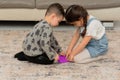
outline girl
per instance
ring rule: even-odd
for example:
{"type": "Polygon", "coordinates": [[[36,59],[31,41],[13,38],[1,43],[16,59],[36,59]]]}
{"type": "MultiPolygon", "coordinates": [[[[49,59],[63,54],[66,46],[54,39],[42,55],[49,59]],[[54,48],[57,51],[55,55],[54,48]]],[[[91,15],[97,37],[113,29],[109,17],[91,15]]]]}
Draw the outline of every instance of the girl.
{"type": "Polygon", "coordinates": [[[67,22],[77,27],[77,28],[74,34],[70,44],[66,52],[66,56],[69,61],[73,61],[77,63],[86,63],[92,61],[96,59],[97,59],[99,58],[95,58],[103,54],[105,54],[108,48],[108,43],[105,32],[105,28],[99,20],[92,16],[88,14],[88,13],[82,6],[76,5],[71,5],[66,11],[65,17],[67,22]],[[75,46],[80,37],[81,36],[82,36],[82,40],[76,48],[75,46]]]}

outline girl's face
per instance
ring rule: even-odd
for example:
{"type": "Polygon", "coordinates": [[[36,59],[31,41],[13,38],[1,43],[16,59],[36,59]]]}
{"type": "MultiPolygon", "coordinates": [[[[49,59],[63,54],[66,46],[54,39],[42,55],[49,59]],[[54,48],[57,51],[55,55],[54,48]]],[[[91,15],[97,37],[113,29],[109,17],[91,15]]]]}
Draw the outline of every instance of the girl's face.
{"type": "Polygon", "coordinates": [[[51,26],[56,27],[54,26],[58,26],[61,21],[63,20],[63,16],[58,16],[56,15],[52,17],[51,22],[51,26]]]}
{"type": "Polygon", "coordinates": [[[77,27],[83,27],[83,19],[80,19],[80,20],[72,22],[71,24],[77,27]]]}

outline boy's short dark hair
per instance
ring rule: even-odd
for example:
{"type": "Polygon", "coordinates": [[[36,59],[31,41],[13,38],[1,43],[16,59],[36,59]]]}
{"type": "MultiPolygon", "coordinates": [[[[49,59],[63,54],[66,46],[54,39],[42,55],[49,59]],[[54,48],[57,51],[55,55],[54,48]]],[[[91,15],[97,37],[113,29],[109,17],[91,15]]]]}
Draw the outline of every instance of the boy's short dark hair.
{"type": "Polygon", "coordinates": [[[55,13],[56,15],[60,15],[64,16],[65,12],[64,13],[64,8],[58,3],[54,3],[50,5],[47,10],[45,16],[51,14],[51,13],[55,13]]]}

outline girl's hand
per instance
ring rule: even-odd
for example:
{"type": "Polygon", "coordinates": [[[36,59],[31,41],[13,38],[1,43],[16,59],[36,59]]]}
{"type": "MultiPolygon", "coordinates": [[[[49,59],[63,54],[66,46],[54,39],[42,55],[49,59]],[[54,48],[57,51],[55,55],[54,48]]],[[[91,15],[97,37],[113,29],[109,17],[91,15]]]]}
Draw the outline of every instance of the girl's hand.
{"type": "Polygon", "coordinates": [[[71,62],[75,61],[74,60],[74,55],[72,54],[70,54],[67,59],[71,62]]]}
{"type": "Polygon", "coordinates": [[[71,50],[67,50],[69,51],[66,51],[66,58],[68,58],[72,51],[71,50]]]}

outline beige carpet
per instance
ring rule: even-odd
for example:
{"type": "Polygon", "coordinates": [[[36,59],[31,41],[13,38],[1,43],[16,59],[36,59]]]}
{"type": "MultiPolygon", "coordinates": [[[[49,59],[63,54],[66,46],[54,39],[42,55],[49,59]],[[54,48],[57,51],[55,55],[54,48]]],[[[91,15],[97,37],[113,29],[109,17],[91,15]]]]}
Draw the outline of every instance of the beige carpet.
{"type": "MultiPolygon", "coordinates": [[[[23,40],[25,36],[29,31],[25,30],[26,31],[20,30],[13,30],[15,31],[7,30],[5,31],[1,30],[0,33],[0,80],[120,80],[120,30],[111,30],[107,31],[107,35],[109,40],[109,49],[108,54],[104,56],[101,60],[94,62],[86,64],[82,64],[70,63],[63,64],[45,65],[39,65],[26,62],[21,62],[13,58],[14,54],[22,50],[21,45],[23,40]]],[[[63,48],[65,50],[69,43],[72,35],[73,31],[57,31],[56,33],[55,31],[55,36],[56,36],[59,42],[63,48]]]]}

